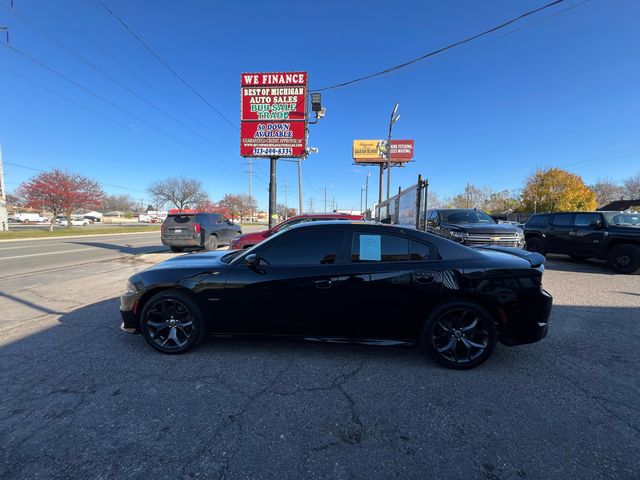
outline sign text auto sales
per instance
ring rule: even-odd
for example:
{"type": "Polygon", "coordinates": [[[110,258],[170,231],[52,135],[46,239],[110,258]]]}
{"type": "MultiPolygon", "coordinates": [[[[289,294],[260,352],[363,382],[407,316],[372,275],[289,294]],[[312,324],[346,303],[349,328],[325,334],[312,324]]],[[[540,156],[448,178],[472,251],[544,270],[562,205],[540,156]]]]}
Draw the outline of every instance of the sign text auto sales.
{"type": "Polygon", "coordinates": [[[241,73],[241,155],[259,157],[296,157],[304,155],[307,117],[307,72],[285,72],[281,73],[241,73]]]}

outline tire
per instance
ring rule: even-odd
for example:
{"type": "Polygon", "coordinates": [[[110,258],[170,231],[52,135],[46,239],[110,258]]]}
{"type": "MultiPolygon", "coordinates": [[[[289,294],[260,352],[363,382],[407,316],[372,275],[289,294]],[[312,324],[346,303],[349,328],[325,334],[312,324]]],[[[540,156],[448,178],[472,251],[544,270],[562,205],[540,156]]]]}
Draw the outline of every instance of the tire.
{"type": "Polygon", "coordinates": [[[183,247],[179,247],[171,246],[170,248],[172,252],[177,253],[183,252],[184,250],[184,248],[183,247]]]}
{"type": "Polygon", "coordinates": [[[161,352],[169,354],[177,354],[186,352],[200,343],[206,335],[206,330],[202,313],[196,303],[186,293],[172,289],[163,291],[153,296],[145,303],[140,316],[140,330],[145,340],[152,347],[161,352]]]}
{"type": "Polygon", "coordinates": [[[490,314],[482,307],[472,302],[464,301],[453,301],[439,307],[430,315],[425,323],[421,337],[422,348],[429,356],[442,365],[452,369],[461,370],[474,368],[486,361],[494,351],[497,341],[497,331],[494,320],[490,314]]]}
{"type": "Polygon", "coordinates": [[[540,238],[534,237],[526,241],[526,250],[532,252],[539,253],[544,256],[546,254],[546,250],[543,242],[540,238]]]}
{"type": "Polygon", "coordinates": [[[607,256],[607,263],[616,273],[629,274],[640,273],[640,248],[637,246],[629,244],[623,244],[612,247],[607,256]]]}
{"type": "Polygon", "coordinates": [[[203,250],[208,251],[216,250],[218,247],[218,239],[217,235],[213,234],[209,236],[208,240],[205,245],[204,244],[203,250]]]}

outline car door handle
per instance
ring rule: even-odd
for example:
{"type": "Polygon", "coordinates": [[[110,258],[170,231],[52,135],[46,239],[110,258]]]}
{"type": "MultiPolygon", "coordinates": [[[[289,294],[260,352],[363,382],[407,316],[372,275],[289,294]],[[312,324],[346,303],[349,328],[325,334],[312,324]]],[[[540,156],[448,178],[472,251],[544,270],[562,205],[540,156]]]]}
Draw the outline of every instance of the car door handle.
{"type": "Polygon", "coordinates": [[[332,285],[332,281],[330,280],[317,280],[319,281],[315,281],[315,286],[320,289],[327,289],[331,287],[332,285]]]}

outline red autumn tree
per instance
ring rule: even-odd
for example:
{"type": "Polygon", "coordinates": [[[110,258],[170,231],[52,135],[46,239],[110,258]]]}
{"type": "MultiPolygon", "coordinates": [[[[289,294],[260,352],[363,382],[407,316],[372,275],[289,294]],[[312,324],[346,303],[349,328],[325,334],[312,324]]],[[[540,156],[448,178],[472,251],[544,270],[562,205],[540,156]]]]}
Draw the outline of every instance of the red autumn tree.
{"type": "Polygon", "coordinates": [[[73,210],[82,208],[87,209],[99,208],[104,197],[104,192],[96,180],[71,172],[55,169],[49,172],[43,172],[18,186],[18,195],[24,199],[26,204],[38,208],[45,208],[53,214],[49,230],[53,231],[53,223],[57,215],[64,213],[68,221],[68,227],[71,228],[71,217],[73,210]]]}

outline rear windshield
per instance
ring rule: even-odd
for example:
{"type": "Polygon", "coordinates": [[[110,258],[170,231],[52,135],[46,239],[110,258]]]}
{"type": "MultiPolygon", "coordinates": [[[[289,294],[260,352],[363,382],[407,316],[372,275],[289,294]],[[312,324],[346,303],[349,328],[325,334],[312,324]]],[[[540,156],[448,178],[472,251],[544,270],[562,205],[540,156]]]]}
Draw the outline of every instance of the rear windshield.
{"type": "Polygon", "coordinates": [[[193,221],[194,217],[194,215],[188,215],[183,214],[179,215],[169,215],[164,223],[184,224],[188,224],[193,221]]]}

